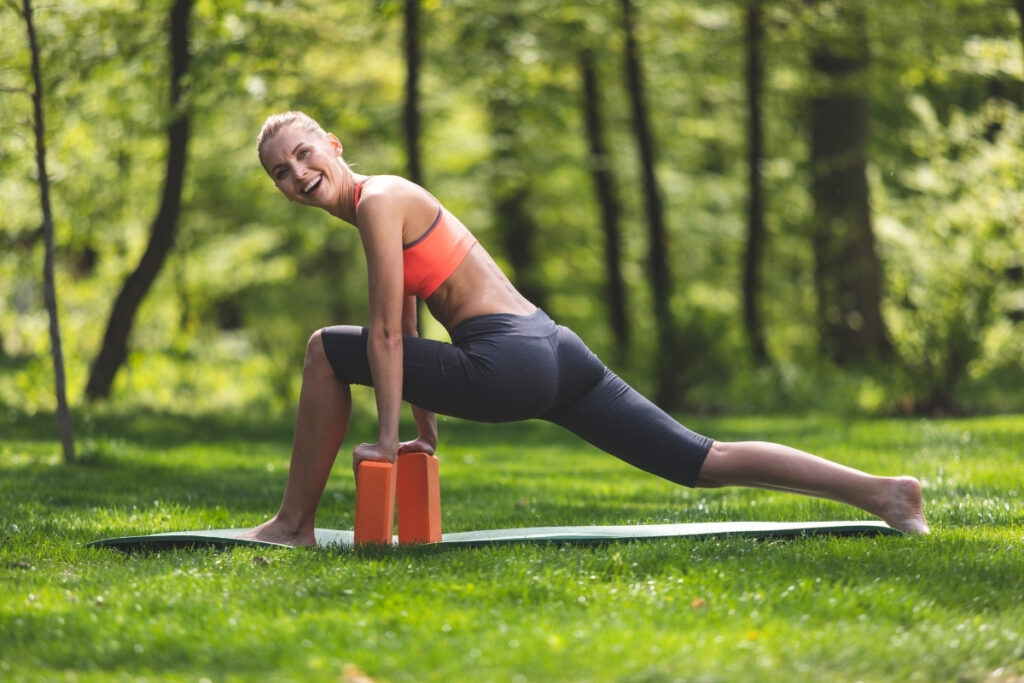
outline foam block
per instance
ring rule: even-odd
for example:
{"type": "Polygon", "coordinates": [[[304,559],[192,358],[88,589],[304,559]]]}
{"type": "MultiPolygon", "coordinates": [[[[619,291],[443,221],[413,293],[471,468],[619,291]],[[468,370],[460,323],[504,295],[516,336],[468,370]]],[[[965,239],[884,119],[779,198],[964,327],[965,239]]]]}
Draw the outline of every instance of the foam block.
{"type": "Polygon", "coordinates": [[[420,452],[401,454],[398,459],[397,492],[398,535],[400,544],[437,543],[442,542],[439,472],[439,463],[435,456],[420,452]]]}
{"type": "Polygon", "coordinates": [[[359,464],[357,476],[354,539],[356,545],[368,544],[391,545],[393,540],[396,485],[395,467],[391,463],[364,461],[359,464]]]}

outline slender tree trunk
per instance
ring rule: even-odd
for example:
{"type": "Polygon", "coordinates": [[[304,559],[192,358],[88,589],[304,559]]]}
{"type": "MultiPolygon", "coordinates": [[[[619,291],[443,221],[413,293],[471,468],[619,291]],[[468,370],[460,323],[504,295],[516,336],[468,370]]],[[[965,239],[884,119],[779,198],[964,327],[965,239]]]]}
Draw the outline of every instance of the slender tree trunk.
{"type": "Polygon", "coordinates": [[[487,104],[493,142],[493,184],[495,226],[503,242],[504,252],[512,271],[510,275],[515,285],[528,299],[541,308],[546,308],[546,298],[539,272],[535,242],[540,230],[529,209],[529,174],[524,156],[521,129],[522,112],[524,108],[517,86],[523,81],[512,58],[508,43],[510,38],[519,28],[521,18],[515,14],[515,7],[500,5],[495,14],[496,25],[489,33],[485,41],[485,48],[499,64],[507,67],[503,73],[501,85],[489,88],[487,104]]]}
{"type": "Polygon", "coordinates": [[[748,232],[744,263],[743,290],[744,324],[753,357],[758,364],[767,363],[768,357],[764,337],[764,328],[760,297],[762,283],[761,270],[766,237],[761,176],[761,163],[763,156],[763,140],[761,98],[763,67],[761,56],[761,47],[763,32],[759,0],[752,0],[748,6],[746,17],[746,51],[747,63],[746,74],[748,121],[748,167],[749,171],[748,232]]]}
{"type": "Polygon", "coordinates": [[[654,144],[647,109],[640,54],[635,35],[633,0],[620,0],[625,38],[624,64],[633,120],[634,133],[637,140],[649,237],[648,268],[651,283],[657,342],[655,401],[663,406],[678,403],[681,399],[677,378],[676,357],[677,353],[674,327],[669,304],[672,286],[667,257],[668,250],[662,200],[656,178],[654,144]]]}
{"type": "Polygon", "coordinates": [[[160,208],[151,225],[150,241],[137,267],[127,278],[113,306],[100,351],[93,364],[85,394],[91,399],[108,397],[116,373],[127,357],[128,338],[138,309],[160,271],[175,241],[180,211],[190,129],[190,121],[184,99],[184,81],[189,67],[189,24],[193,0],[175,0],[170,12],[170,103],[171,118],[168,127],[168,147],[164,186],[160,208]]]}
{"type": "Polygon", "coordinates": [[[407,152],[409,179],[418,184],[423,184],[420,150],[420,122],[418,82],[420,65],[419,28],[420,0],[405,0],[405,10],[404,43],[406,62],[406,76],[405,101],[403,121],[405,130],[405,139],[407,152]]]}
{"type": "Polygon", "coordinates": [[[49,329],[54,370],[58,425],[65,463],[75,462],[75,449],[71,414],[66,398],[65,375],[59,323],[54,267],[54,230],[49,192],[48,175],[46,164],[45,125],[43,101],[44,96],[39,49],[33,18],[33,11],[30,0],[23,0],[22,13],[25,22],[31,56],[31,67],[33,83],[33,111],[37,169],[39,178],[42,219],[42,231],[45,245],[44,268],[44,297],[49,316],[49,329]]]}
{"type": "MultiPolygon", "coordinates": [[[[496,189],[495,219],[498,231],[502,238],[505,254],[511,266],[514,283],[527,299],[542,308],[546,308],[546,298],[543,287],[536,276],[537,262],[534,245],[539,229],[528,209],[529,191],[524,183],[513,180],[496,189]]],[[[497,163],[500,168],[509,162],[509,150],[499,149],[497,163]]],[[[514,136],[513,132],[507,132],[505,135],[514,136]]],[[[499,132],[499,138],[504,135],[499,132]]]]}
{"type": "Polygon", "coordinates": [[[1019,27],[1021,38],[1022,49],[1024,49],[1024,0],[1016,0],[1016,7],[1019,19],[1019,27]]]}
{"type": "MultiPolygon", "coordinates": [[[[1020,33],[1022,53],[1021,56],[1024,60],[1024,0],[1016,0],[1016,9],[1018,17],[1018,26],[1020,33]]],[[[1007,276],[1011,282],[1020,283],[1024,278],[1024,265],[1019,263],[1007,269],[1007,276]]],[[[1024,321],[1024,308],[1019,307],[1015,310],[1007,311],[1006,315],[1011,321],[1019,323],[1024,321]]],[[[1024,108],[1024,98],[1017,103],[1019,108],[1024,108]]]]}
{"type": "Polygon", "coordinates": [[[814,252],[819,324],[823,347],[835,362],[864,360],[888,353],[891,349],[881,311],[882,287],[882,266],[875,249],[875,240],[872,228],[866,169],[870,108],[864,82],[869,58],[865,29],[864,9],[858,5],[843,7],[838,18],[840,35],[832,30],[814,51],[811,63],[822,87],[811,103],[811,170],[815,217],[814,252]]]}
{"type": "MultiPolygon", "coordinates": [[[[406,64],[405,102],[403,115],[409,179],[422,186],[424,182],[421,163],[420,143],[419,78],[420,62],[419,29],[420,0],[406,0],[404,10],[404,45],[406,64]]],[[[417,332],[423,334],[423,318],[427,308],[422,300],[417,300],[417,332]]]]}
{"type": "Polygon", "coordinates": [[[616,341],[616,350],[619,362],[623,362],[627,354],[630,341],[626,296],[621,267],[621,233],[619,223],[621,212],[611,160],[604,141],[603,119],[601,113],[601,93],[592,50],[586,49],[580,53],[584,116],[590,156],[590,166],[596,193],[601,212],[601,222],[604,239],[609,321],[616,341]]]}

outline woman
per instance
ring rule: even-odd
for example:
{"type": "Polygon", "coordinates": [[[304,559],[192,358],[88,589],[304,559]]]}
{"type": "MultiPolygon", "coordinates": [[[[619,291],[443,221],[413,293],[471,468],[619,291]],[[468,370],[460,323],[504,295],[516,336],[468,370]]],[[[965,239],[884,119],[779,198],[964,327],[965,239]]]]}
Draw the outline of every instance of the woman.
{"type": "Polygon", "coordinates": [[[358,228],[367,261],[370,327],[335,326],[316,331],[308,342],[288,482],[278,514],[243,537],[296,545],[313,545],[315,515],[326,481],[346,433],[351,409],[350,383],[374,386],[379,423],[378,442],[354,448],[353,469],[363,460],[394,462],[401,452],[434,452],[438,441],[435,412],[468,419],[497,422],[538,418],[557,423],[628,463],[691,488],[740,485],[790,491],[836,500],[861,508],[908,533],[928,533],[919,482],[911,477],[876,477],[785,446],[760,442],[723,443],[694,433],[671,418],[609,371],[571,331],[554,323],[517,291],[463,224],[424,189],[400,177],[358,175],[344,162],[341,142],[304,113],[288,112],[268,118],[256,143],[260,160],[280,191],[290,200],[319,208],[358,228]],[[416,338],[416,296],[423,298],[432,314],[450,333],[452,344],[416,338]],[[419,434],[410,442],[399,441],[399,416],[402,399],[410,402],[419,434]]]}

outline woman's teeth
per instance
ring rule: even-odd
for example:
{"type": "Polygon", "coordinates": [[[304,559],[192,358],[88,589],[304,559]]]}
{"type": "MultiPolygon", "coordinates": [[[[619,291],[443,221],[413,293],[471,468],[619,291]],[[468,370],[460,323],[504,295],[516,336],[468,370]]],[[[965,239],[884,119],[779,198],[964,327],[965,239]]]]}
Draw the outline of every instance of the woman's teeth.
{"type": "Polygon", "coordinates": [[[322,179],[322,174],[312,180],[304,187],[302,191],[304,194],[308,194],[310,192],[319,185],[322,179]]]}

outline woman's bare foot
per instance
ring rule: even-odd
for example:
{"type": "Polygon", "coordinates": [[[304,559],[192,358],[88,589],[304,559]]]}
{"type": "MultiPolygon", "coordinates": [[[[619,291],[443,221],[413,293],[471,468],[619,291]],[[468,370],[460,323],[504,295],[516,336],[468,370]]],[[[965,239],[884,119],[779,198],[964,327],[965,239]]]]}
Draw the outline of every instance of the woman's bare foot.
{"type": "Polygon", "coordinates": [[[240,539],[282,544],[294,547],[303,546],[312,546],[316,545],[315,533],[311,528],[307,531],[290,528],[275,517],[258,526],[237,536],[240,539]]]}
{"type": "Polygon", "coordinates": [[[889,490],[881,502],[879,508],[878,516],[892,527],[909,534],[929,534],[930,530],[923,514],[923,500],[921,486],[917,479],[909,476],[892,477],[888,480],[889,490]]]}

